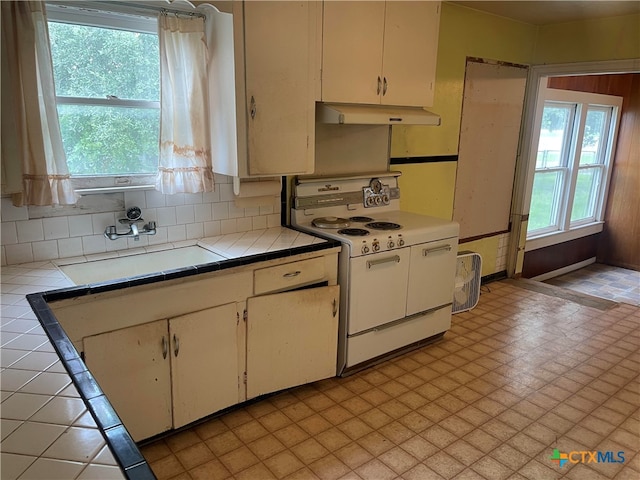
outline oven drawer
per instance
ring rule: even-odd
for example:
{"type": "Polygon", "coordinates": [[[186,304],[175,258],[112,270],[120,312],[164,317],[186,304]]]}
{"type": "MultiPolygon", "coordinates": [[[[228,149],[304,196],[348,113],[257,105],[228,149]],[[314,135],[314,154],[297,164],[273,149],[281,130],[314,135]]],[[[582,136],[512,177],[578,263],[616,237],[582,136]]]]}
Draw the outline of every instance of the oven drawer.
{"type": "Polygon", "coordinates": [[[384,252],[353,258],[350,263],[348,302],[349,317],[348,334],[355,334],[384,324],[405,317],[406,313],[407,284],[410,266],[410,248],[402,248],[391,251],[384,252]]]}
{"type": "Polygon", "coordinates": [[[451,325],[451,306],[446,306],[437,310],[385,327],[352,337],[347,339],[347,360],[346,367],[350,367],[383,355],[416,342],[447,331],[451,325]]]}
{"type": "Polygon", "coordinates": [[[326,262],[324,256],[310,259],[259,269],[254,272],[254,293],[258,295],[273,292],[283,291],[325,280],[326,278],[326,262]]]}

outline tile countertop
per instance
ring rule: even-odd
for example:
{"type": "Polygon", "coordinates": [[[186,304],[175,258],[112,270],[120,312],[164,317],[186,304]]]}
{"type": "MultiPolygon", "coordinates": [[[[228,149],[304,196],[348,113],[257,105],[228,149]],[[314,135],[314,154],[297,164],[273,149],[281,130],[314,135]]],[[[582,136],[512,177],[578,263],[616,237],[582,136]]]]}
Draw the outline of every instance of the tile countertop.
{"type": "MultiPolygon", "coordinates": [[[[60,298],[93,292],[93,286],[76,286],[50,261],[2,267],[2,276],[0,340],[1,436],[0,478],[5,479],[92,479],[155,478],[149,467],[59,325],[46,304],[50,292],[60,298]]],[[[192,241],[140,249],[140,253],[197,244],[229,259],[198,269],[194,268],[144,277],[144,283],[200,273],[275,258],[341,246],[339,242],[329,241],[284,227],[266,229],[218,236],[192,241]]],[[[117,251],[108,254],[64,259],[72,263],[120,256],[117,251]]],[[[126,288],[131,282],[127,279],[98,285],[100,290],[126,288]]],[[[123,250],[120,255],[132,255],[131,250],[123,250]]]]}

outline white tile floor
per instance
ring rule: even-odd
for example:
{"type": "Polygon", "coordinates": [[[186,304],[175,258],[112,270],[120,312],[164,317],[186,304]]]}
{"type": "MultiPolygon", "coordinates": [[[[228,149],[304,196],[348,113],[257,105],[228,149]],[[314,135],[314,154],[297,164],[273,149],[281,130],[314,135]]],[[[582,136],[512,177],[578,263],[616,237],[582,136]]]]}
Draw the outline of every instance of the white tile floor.
{"type": "Polygon", "coordinates": [[[0,408],[2,441],[0,445],[1,461],[0,477],[4,480],[101,479],[107,480],[124,478],[95,423],[61,363],[58,356],[27,302],[24,295],[72,285],[54,266],[47,262],[2,267],[0,306],[0,386],[2,394],[0,408]]]}

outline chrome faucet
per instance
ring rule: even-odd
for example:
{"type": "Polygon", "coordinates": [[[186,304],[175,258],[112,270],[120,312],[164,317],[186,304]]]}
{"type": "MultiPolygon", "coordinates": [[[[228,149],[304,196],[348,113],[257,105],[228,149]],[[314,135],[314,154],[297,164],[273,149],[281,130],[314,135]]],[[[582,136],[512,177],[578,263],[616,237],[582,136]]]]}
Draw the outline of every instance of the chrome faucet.
{"type": "Polygon", "coordinates": [[[129,225],[129,230],[124,233],[118,233],[115,225],[108,226],[104,232],[104,236],[110,240],[114,240],[125,237],[133,237],[135,241],[139,241],[140,235],[156,235],[156,221],[151,221],[146,224],[140,229],[137,224],[145,221],[141,217],[141,209],[135,206],[128,209],[126,213],[126,218],[119,219],[119,223],[129,225]]]}

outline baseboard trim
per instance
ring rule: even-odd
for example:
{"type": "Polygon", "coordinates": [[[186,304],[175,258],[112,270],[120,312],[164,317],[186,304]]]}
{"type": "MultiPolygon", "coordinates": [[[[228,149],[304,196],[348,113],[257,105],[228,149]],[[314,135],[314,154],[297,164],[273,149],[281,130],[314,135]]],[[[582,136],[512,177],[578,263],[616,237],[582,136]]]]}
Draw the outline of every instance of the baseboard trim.
{"type": "Polygon", "coordinates": [[[541,282],[570,272],[580,269],[596,262],[596,257],[592,257],[588,259],[568,266],[548,272],[532,278],[530,279],[541,282]]]}
{"type": "Polygon", "coordinates": [[[502,280],[508,277],[507,272],[508,271],[504,270],[502,271],[501,271],[486,275],[481,277],[481,285],[483,285],[496,281],[502,280]]]}

